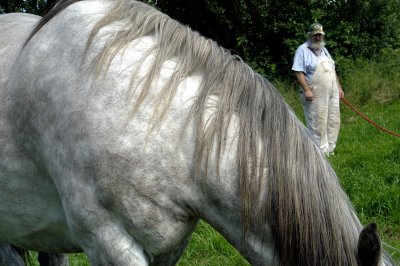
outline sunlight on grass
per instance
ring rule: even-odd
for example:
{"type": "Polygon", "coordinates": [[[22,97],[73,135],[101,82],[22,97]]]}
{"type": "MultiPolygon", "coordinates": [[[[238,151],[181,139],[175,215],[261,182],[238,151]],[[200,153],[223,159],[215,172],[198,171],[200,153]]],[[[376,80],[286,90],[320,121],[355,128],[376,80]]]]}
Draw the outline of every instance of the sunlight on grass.
{"type": "Polygon", "coordinates": [[[200,222],[192,237],[189,247],[181,259],[178,264],[179,266],[206,265],[214,266],[237,265],[250,265],[223,237],[208,224],[204,222],[200,222]]]}

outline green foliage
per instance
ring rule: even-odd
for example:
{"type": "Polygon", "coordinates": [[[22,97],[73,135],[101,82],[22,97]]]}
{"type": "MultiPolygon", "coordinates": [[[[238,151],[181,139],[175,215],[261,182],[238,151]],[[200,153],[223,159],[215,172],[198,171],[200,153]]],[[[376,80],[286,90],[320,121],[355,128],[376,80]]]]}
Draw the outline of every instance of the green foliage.
{"type": "MultiPolygon", "coordinates": [[[[239,55],[257,71],[266,76],[287,75],[290,71],[294,51],[305,39],[308,25],[316,21],[322,23],[327,33],[327,46],[334,58],[345,57],[371,59],[383,49],[400,49],[400,5],[398,0],[317,0],[305,1],[299,0],[285,1],[233,0],[220,1],[216,0],[199,0],[195,1],[179,0],[141,0],[155,6],[169,15],[214,40],[234,53],[239,55]]],[[[0,13],[15,12],[28,12],[43,15],[57,0],[0,0],[0,13]]]]}
{"type": "Polygon", "coordinates": [[[384,48],[396,49],[400,47],[400,6],[397,0],[379,0],[375,1],[351,0],[343,0],[329,1],[323,0],[301,1],[273,1],[239,0],[222,1],[212,0],[198,0],[195,5],[190,1],[162,0],[155,3],[160,9],[175,18],[197,30],[238,54],[255,69],[262,74],[268,76],[287,74],[290,70],[295,49],[305,40],[307,28],[310,23],[317,21],[322,23],[327,33],[327,46],[334,57],[357,58],[362,57],[370,59],[384,48]]]}
{"type": "Polygon", "coordinates": [[[371,60],[363,58],[359,58],[354,60],[346,58],[341,58],[337,60],[339,75],[343,79],[345,94],[356,104],[366,105],[370,104],[377,105],[385,105],[397,102],[400,100],[400,59],[400,50],[384,49],[371,60]]]}
{"type": "Polygon", "coordinates": [[[35,14],[39,15],[43,15],[49,11],[51,7],[55,4],[56,0],[4,0],[0,0],[0,14],[4,13],[17,12],[23,12],[35,14]]]}

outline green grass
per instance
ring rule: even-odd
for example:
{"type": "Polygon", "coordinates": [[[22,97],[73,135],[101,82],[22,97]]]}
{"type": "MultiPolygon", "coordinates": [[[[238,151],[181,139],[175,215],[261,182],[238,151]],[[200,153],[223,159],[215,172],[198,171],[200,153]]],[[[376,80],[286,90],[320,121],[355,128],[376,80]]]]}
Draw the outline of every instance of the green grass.
{"type": "Polygon", "coordinates": [[[223,237],[210,226],[204,222],[201,222],[194,233],[191,241],[189,247],[184,254],[178,264],[180,266],[191,266],[196,265],[213,266],[238,265],[250,265],[223,237]]]}
{"type": "MultiPolygon", "coordinates": [[[[328,158],[336,172],[343,187],[353,204],[358,216],[364,225],[374,221],[378,224],[382,240],[387,251],[400,266],[400,139],[382,132],[371,125],[358,116],[342,103],[341,108],[342,124],[335,156],[328,158]]],[[[341,59],[341,76],[346,98],[372,119],[380,125],[400,134],[400,51],[384,51],[378,60],[373,61],[341,59]]],[[[190,266],[249,265],[247,261],[218,233],[207,224],[202,221],[194,233],[188,248],[179,262],[178,266],[190,266]]],[[[298,98],[296,84],[293,79],[281,81],[273,81],[299,118],[304,121],[302,108],[298,98]]],[[[72,266],[84,266],[89,264],[85,255],[81,254],[71,254],[70,259],[72,266]]]]}
{"type": "MultiPolygon", "coordinates": [[[[379,130],[357,116],[345,106],[342,105],[342,126],[335,156],[329,158],[340,180],[343,187],[349,196],[362,223],[377,222],[380,228],[382,240],[396,249],[386,248],[400,263],[400,142],[400,138],[392,136],[379,130]]],[[[386,107],[380,105],[374,106],[370,104],[363,110],[371,119],[384,127],[396,132],[400,132],[400,103],[396,102],[386,107]]]]}

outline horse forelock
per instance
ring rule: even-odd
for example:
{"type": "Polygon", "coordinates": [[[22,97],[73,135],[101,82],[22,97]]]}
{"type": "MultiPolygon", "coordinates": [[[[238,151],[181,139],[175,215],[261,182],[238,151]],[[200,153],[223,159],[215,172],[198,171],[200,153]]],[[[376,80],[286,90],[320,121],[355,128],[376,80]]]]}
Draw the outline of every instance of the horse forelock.
{"type": "MultiPolygon", "coordinates": [[[[177,66],[159,96],[159,102],[162,106],[156,114],[155,121],[162,119],[182,78],[194,73],[202,73],[202,80],[188,120],[195,122],[196,142],[194,158],[198,172],[207,160],[212,150],[217,150],[218,159],[224,149],[224,142],[232,116],[237,117],[238,137],[237,160],[238,164],[242,213],[243,231],[247,231],[251,225],[269,223],[282,265],[356,265],[356,245],[359,223],[346,196],[340,187],[336,175],[277,91],[267,80],[256,73],[238,57],[232,55],[212,41],[203,37],[144,3],[128,0],[115,1],[115,6],[97,22],[89,38],[87,46],[87,52],[103,27],[119,21],[125,23],[106,43],[103,50],[92,63],[98,66],[108,66],[117,52],[122,50],[132,41],[142,36],[153,35],[157,37],[154,62],[143,84],[135,111],[139,107],[148,94],[153,80],[161,70],[162,63],[172,58],[177,58],[177,66]],[[205,112],[210,96],[217,96],[218,100],[212,118],[205,123],[205,112]],[[264,197],[260,202],[260,194],[264,197]]],[[[34,32],[69,5],[80,0],[63,1],[49,16],[44,18],[34,32]]]]}

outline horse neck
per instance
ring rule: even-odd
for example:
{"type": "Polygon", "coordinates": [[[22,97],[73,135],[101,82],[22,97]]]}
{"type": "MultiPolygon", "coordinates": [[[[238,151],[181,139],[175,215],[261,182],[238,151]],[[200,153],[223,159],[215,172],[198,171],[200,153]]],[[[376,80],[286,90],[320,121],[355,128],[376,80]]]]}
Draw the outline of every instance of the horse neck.
{"type": "MultiPolygon", "coordinates": [[[[272,236],[270,234],[264,236],[257,234],[253,227],[248,230],[244,236],[241,221],[241,215],[240,204],[238,194],[235,190],[224,189],[222,190],[218,188],[218,181],[215,183],[211,181],[207,187],[208,192],[204,200],[201,213],[201,218],[207,222],[222,235],[253,265],[258,265],[262,264],[269,265],[273,265],[277,264],[272,236]]],[[[267,232],[271,231],[266,223],[263,227],[266,227],[262,231],[267,232]]]]}
{"type": "MultiPolygon", "coordinates": [[[[252,225],[244,235],[242,223],[242,210],[240,202],[240,195],[239,180],[237,166],[232,156],[235,152],[229,151],[224,153],[223,159],[220,161],[219,170],[219,175],[210,174],[215,171],[209,169],[207,177],[199,178],[197,184],[200,188],[201,194],[201,199],[197,208],[199,212],[200,218],[208,223],[222,235],[253,265],[274,265],[278,264],[273,241],[268,224],[252,225]],[[258,232],[264,232],[262,236],[258,232]]],[[[213,163],[211,168],[217,167],[213,163]]]]}

